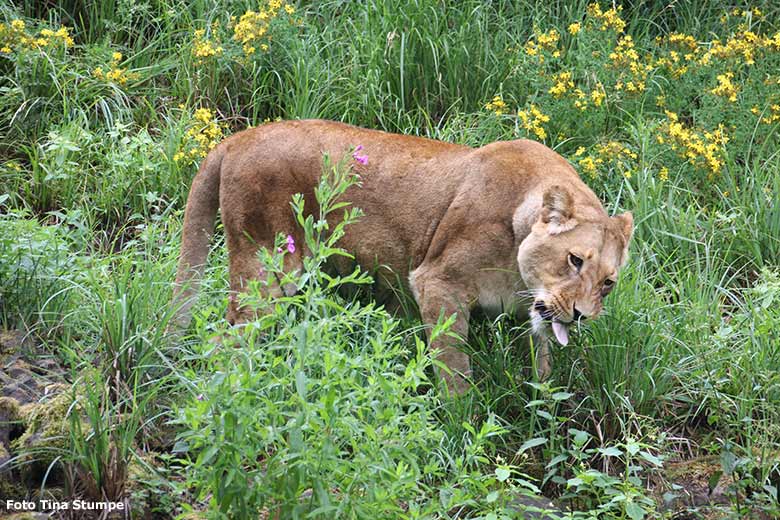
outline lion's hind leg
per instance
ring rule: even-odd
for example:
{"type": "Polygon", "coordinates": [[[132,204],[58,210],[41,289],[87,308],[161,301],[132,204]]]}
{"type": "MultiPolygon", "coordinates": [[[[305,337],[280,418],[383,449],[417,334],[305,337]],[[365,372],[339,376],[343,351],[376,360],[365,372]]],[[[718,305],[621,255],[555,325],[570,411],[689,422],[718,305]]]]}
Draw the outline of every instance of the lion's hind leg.
{"type": "MultiPolygon", "coordinates": [[[[241,237],[240,239],[228,242],[229,255],[230,287],[228,299],[227,321],[233,325],[239,325],[256,319],[259,311],[247,305],[242,305],[240,295],[248,291],[252,281],[259,281],[262,295],[277,298],[295,293],[297,289],[294,285],[287,283],[284,287],[280,286],[279,279],[275,274],[266,272],[258,256],[261,246],[270,249],[274,247],[272,242],[264,241],[258,244],[247,237],[241,237]]],[[[300,249],[293,252],[285,252],[284,265],[285,272],[291,272],[302,268],[302,259],[300,249]]]]}

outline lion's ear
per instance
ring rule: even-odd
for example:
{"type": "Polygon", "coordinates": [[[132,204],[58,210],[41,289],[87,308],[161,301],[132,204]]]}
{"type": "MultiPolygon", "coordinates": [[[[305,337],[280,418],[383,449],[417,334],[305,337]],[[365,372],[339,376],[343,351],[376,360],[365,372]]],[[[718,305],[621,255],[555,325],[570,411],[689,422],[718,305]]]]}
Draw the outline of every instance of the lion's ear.
{"type": "Polygon", "coordinates": [[[557,185],[553,185],[548,188],[543,197],[540,219],[542,223],[547,224],[547,229],[550,234],[558,234],[569,230],[575,227],[577,223],[572,214],[573,206],[573,200],[571,195],[564,187],[557,185]]]}
{"type": "Polygon", "coordinates": [[[622,233],[625,239],[626,245],[630,242],[633,232],[634,227],[634,223],[633,216],[631,212],[626,212],[616,216],[612,217],[618,222],[618,227],[622,233]]]}
{"type": "Polygon", "coordinates": [[[633,234],[634,225],[633,224],[633,216],[631,212],[626,212],[612,218],[617,222],[618,228],[625,240],[625,243],[619,264],[621,266],[625,264],[628,258],[629,246],[630,241],[633,234]]]}

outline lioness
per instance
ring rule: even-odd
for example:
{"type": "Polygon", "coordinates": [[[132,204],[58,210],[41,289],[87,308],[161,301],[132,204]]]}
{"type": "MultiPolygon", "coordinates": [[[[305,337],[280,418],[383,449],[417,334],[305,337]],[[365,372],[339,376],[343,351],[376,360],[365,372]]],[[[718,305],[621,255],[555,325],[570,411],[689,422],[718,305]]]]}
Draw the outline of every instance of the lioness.
{"type": "MultiPolygon", "coordinates": [[[[289,205],[293,194],[302,193],[311,212],[325,152],[335,159],[361,146],[352,166],[360,176],[362,186],[349,188],[344,198],[364,211],[364,217],[349,228],[340,243],[365,268],[383,265],[383,278],[407,280],[426,324],[455,313],[454,331],[466,339],[470,312],[478,306],[490,313],[523,309],[530,317],[533,331],[540,339],[536,363],[542,378],[550,372],[548,337],[551,333],[563,346],[568,342],[568,326],[579,319],[598,316],[605,296],[612,290],[627,254],[634,223],[630,212],[610,218],[597,198],[567,161],[543,144],[527,140],[497,142],[475,149],[445,142],[366,129],[321,119],[272,123],[237,133],[214,148],[202,163],[192,185],[187,202],[174,300],[178,325],[186,325],[197,284],[203,272],[217,210],[221,208],[229,255],[231,295],[227,319],[236,324],[253,318],[246,309],[239,308],[235,294],[245,289],[248,281],[263,276],[257,255],[258,247],[273,247],[276,233],[289,233],[298,245],[304,242],[289,205]]],[[[450,391],[463,392],[471,372],[469,357],[459,350],[455,337],[440,335],[432,345],[451,372],[441,374],[450,391]]],[[[286,257],[285,269],[301,268],[301,246],[286,257]]],[[[280,296],[282,289],[272,284],[273,293],[280,296]]]]}

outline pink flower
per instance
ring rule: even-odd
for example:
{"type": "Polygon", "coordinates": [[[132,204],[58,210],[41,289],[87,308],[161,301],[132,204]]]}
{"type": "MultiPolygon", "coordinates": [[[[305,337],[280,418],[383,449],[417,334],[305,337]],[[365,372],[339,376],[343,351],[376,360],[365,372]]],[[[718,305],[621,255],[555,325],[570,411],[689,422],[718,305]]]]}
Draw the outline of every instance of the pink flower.
{"type": "Polygon", "coordinates": [[[358,145],[355,149],[352,155],[353,159],[357,162],[362,165],[368,165],[368,155],[358,153],[363,149],[363,145],[358,145]]]}
{"type": "MultiPolygon", "coordinates": [[[[296,249],[294,238],[293,239],[292,235],[288,234],[287,236],[286,243],[286,248],[289,253],[294,253],[296,249]]],[[[280,247],[276,250],[281,253],[283,251],[282,247],[280,247]]]]}

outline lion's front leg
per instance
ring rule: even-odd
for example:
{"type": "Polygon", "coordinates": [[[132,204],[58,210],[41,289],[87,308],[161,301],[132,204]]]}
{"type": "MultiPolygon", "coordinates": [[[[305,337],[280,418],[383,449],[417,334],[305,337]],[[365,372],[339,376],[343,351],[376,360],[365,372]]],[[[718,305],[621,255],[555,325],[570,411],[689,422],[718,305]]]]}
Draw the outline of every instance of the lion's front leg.
{"type": "Polygon", "coordinates": [[[535,362],[536,374],[539,380],[543,381],[549,378],[552,372],[552,364],[550,344],[551,338],[546,334],[541,316],[537,314],[530,314],[531,319],[532,331],[528,341],[533,342],[535,357],[535,362]]]}
{"type": "Polygon", "coordinates": [[[450,394],[462,395],[470,386],[468,380],[472,375],[469,356],[459,349],[468,336],[469,318],[469,299],[464,289],[448,282],[443,278],[414,273],[411,278],[414,292],[420,309],[422,320],[428,327],[429,348],[438,351],[437,359],[445,365],[450,371],[436,370],[437,374],[444,382],[450,394]],[[456,318],[447,335],[443,333],[430,342],[430,332],[441,316],[446,318],[454,314],[456,318]]]}
{"type": "Polygon", "coordinates": [[[536,371],[538,379],[541,381],[548,379],[552,372],[551,356],[549,340],[546,338],[539,338],[536,343],[536,371]]]}

